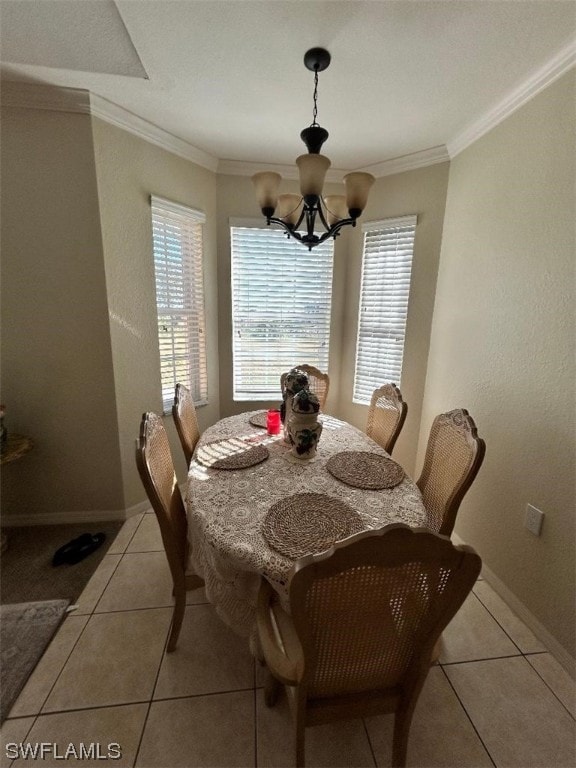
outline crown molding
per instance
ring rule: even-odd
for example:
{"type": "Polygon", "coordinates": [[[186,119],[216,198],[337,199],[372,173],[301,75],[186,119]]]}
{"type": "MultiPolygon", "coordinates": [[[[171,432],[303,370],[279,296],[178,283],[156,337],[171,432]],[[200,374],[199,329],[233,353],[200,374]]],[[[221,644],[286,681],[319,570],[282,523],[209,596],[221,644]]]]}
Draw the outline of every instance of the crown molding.
{"type": "Polygon", "coordinates": [[[215,173],[218,163],[217,159],[151,123],[121,107],[87,90],[47,85],[25,83],[18,81],[3,81],[0,91],[0,101],[2,106],[31,109],[36,109],[90,115],[122,129],[144,140],[207,169],[215,173]]]}
{"type": "Polygon", "coordinates": [[[217,170],[218,162],[216,158],[138,116],[98,95],[90,93],[90,100],[91,114],[107,123],[120,128],[150,143],[214,172],[217,170]]]}
{"type": "Polygon", "coordinates": [[[509,92],[507,96],[491,109],[477,120],[470,124],[451,141],[447,145],[449,156],[453,158],[507,118],[518,109],[576,65],[576,39],[569,43],[544,65],[516,88],[509,92]]]}
{"type": "Polygon", "coordinates": [[[449,161],[450,157],[446,145],[441,145],[427,149],[391,159],[369,166],[362,167],[356,170],[370,173],[378,178],[425,167],[432,165],[449,161]]]}
{"type": "Polygon", "coordinates": [[[90,114],[90,95],[89,91],[82,89],[67,88],[16,81],[3,81],[0,90],[0,101],[3,106],[18,108],[34,109],[85,114],[90,114]]]}

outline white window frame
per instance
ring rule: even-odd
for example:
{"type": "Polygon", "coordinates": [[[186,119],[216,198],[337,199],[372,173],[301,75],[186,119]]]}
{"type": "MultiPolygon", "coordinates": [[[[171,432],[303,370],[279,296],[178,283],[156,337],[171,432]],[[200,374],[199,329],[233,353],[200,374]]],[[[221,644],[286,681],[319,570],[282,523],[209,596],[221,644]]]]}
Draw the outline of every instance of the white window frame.
{"type": "Polygon", "coordinates": [[[232,337],[233,372],[233,401],[277,401],[281,399],[280,374],[299,364],[310,364],[324,371],[328,371],[334,253],[334,240],[327,241],[311,251],[282,231],[269,227],[260,220],[231,219],[230,224],[232,337]],[[249,343],[242,344],[242,335],[250,332],[251,321],[260,328],[262,336],[249,343]],[[241,230],[252,230],[254,243],[241,245],[241,230]],[[289,333],[281,343],[277,332],[279,328],[289,333]],[[319,269],[323,269],[322,280],[318,281],[319,269]],[[289,337],[290,329],[294,330],[294,337],[289,337]],[[240,286],[243,282],[243,294],[240,286]]]}
{"type": "Polygon", "coordinates": [[[176,384],[181,383],[189,389],[197,407],[208,403],[203,267],[203,226],[206,220],[205,213],[153,195],[150,199],[151,210],[153,249],[162,400],[164,414],[171,413],[176,384]]]}
{"type": "Polygon", "coordinates": [[[408,311],[411,275],[417,220],[417,215],[399,217],[363,223],[362,228],[364,236],[361,285],[358,318],[353,400],[356,404],[369,405],[373,390],[385,383],[392,382],[401,387],[402,366],[404,353],[406,323],[408,311]]]}

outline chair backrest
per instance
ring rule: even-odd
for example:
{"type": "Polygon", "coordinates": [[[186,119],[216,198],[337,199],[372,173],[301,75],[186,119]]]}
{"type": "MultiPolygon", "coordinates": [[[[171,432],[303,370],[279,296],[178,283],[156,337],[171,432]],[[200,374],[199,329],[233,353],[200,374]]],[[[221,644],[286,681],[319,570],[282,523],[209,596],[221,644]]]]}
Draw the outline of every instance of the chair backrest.
{"type": "Polygon", "coordinates": [[[454,527],[457,512],[463,498],[477,474],[483,461],[485,453],[485,443],[477,434],[476,425],[466,409],[456,409],[449,412],[441,414],[434,419],[429,436],[422,472],[417,484],[422,494],[428,520],[427,524],[433,530],[441,534],[450,536],[454,527]]]}
{"type": "Polygon", "coordinates": [[[361,533],[339,543],[325,553],[305,557],[296,563],[289,587],[291,617],[303,650],[306,698],[313,699],[375,691],[382,693],[392,690],[402,696],[417,695],[428,671],[435,642],[468,595],[480,571],[481,559],[470,547],[455,547],[449,540],[425,529],[413,529],[403,524],[394,524],[378,530],[361,533]]]}
{"type": "Polygon", "coordinates": [[[188,558],[187,525],[186,513],[175,473],[167,434],[160,417],[153,412],[143,413],[140,429],[139,443],[136,449],[136,462],[141,479],[158,521],[167,557],[174,583],[183,582],[188,558]]]}
{"type": "Polygon", "coordinates": [[[200,436],[200,432],[197,420],[196,412],[192,396],[188,389],[183,385],[179,383],[176,385],[174,402],[172,408],[172,412],[177,431],[185,456],[187,464],[189,465],[193,455],[194,450],[200,436]]]}
{"type": "MultiPolygon", "coordinates": [[[[318,398],[320,402],[320,409],[323,410],[328,396],[329,386],[330,382],[328,373],[323,373],[315,367],[307,364],[294,366],[303,371],[307,374],[309,382],[309,390],[313,392],[318,398]]],[[[283,372],[280,380],[282,393],[284,393],[284,382],[286,378],[287,372],[283,372]]]]}
{"type": "Polygon", "coordinates": [[[394,383],[388,383],[373,391],[367,421],[366,433],[390,454],[400,433],[406,418],[408,408],[402,397],[400,390],[394,383]]]}

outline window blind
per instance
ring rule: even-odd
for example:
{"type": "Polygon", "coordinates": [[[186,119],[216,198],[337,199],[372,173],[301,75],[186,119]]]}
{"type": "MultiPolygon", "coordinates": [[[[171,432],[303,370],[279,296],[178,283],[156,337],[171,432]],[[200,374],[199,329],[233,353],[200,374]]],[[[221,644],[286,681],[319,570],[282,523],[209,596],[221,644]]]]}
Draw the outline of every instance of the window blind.
{"type": "Polygon", "coordinates": [[[401,386],[401,376],[415,232],[417,220],[416,215],[368,223],[363,226],[364,234],[363,263],[357,339],[353,402],[361,404],[369,404],[373,390],[387,382],[393,382],[401,386]]]}
{"type": "Polygon", "coordinates": [[[232,276],[233,366],[233,398],[238,401],[281,399],[280,374],[296,365],[307,363],[326,371],[328,366],[333,260],[333,240],[327,241],[310,251],[278,230],[241,226],[231,226],[232,276]]]}
{"type": "Polygon", "coordinates": [[[152,227],[162,395],[164,413],[171,412],[176,383],[180,382],[189,389],[196,404],[207,403],[207,385],[203,277],[203,224],[206,218],[203,213],[157,197],[151,196],[152,227]]]}

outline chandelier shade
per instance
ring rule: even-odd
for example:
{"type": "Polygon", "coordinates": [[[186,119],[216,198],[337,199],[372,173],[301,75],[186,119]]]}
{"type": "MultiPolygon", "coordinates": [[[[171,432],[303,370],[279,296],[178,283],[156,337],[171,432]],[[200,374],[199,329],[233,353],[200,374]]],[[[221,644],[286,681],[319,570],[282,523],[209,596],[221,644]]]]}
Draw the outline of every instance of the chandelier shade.
{"type": "Polygon", "coordinates": [[[329,158],[319,153],[328,136],[328,131],[317,123],[318,73],[329,67],[331,56],[326,50],[318,48],[308,50],[304,58],[305,67],[314,72],[313,121],[310,126],[302,130],[300,135],[308,150],[307,154],[300,155],[296,160],[299,173],[301,197],[295,194],[278,194],[282,178],[277,172],[259,172],[252,177],[255,189],[257,201],[268,224],[280,225],[287,234],[306,245],[309,249],[331,237],[336,237],[342,227],[348,225],[355,226],[357,218],[361,215],[367,203],[369,192],[375,178],[371,174],[363,172],[351,172],[344,177],[345,195],[330,195],[324,198],[323,191],[326,174],[331,164],[329,158]]]}
{"type": "Polygon", "coordinates": [[[255,187],[257,201],[263,212],[271,209],[270,217],[272,216],[276,208],[278,195],[278,191],[281,181],[281,175],[274,172],[260,172],[251,177],[255,187]]]}
{"type": "Polygon", "coordinates": [[[331,226],[348,216],[348,209],[345,195],[332,195],[324,197],[324,201],[327,211],[327,223],[331,226]]]}
{"type": "Polygon", "coordinates": [[[374,178],[371,174],[362,172],[354,172],[344,176],[344,182],[346,190],[346,202],[350,215],[355,218],[359,216],[366,206],[370,189],[374,182],[374,178]]]}
{"type": "Polygon", "coordinates": [[[287,193],[279,195],[278,200],[277,213],[278,217],[288,224],[293,226],[297,223],[302,213],[303,203],[301,195],[287,193]]]}

